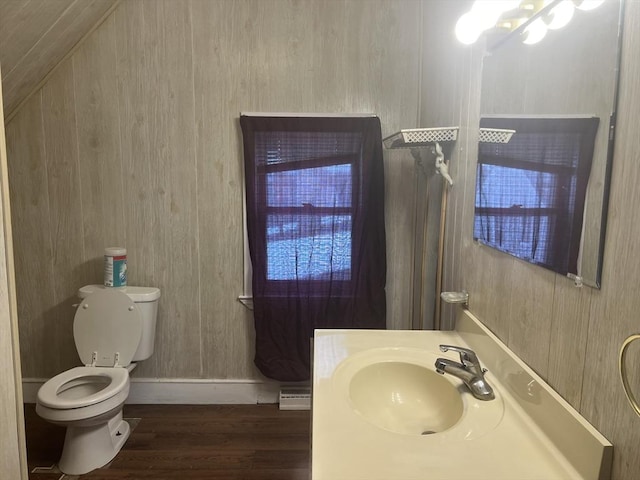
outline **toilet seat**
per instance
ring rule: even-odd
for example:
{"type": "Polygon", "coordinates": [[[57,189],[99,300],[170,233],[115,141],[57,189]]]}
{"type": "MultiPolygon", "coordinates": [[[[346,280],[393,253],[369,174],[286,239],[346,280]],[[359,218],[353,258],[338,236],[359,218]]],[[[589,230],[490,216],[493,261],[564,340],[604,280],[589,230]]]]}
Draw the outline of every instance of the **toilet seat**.
{"type": "Polygon", "coordinates": [[[40,405],[54,409],[74,409],[86,407],[103,402],[126,390],[128,394],[129,374],[126,368],[82,367],[76,367],[59,374],[46,382],[38,391],[37,400],[40,405]],[[83,384],[94,383],[97,378],[108,383],[96,393],[76,398],[59,395],[74,386],[78,386],[83,384]]]}

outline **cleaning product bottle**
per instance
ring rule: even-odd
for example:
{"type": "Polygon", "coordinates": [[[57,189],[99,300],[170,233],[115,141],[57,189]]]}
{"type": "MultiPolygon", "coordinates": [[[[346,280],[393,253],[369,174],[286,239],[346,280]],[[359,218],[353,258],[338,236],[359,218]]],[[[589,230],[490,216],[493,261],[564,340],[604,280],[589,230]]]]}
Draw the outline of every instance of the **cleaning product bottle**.
{"type": "Polygon", "coordinates": [[[104,260],[104,285],[110,287],[123,287],[127,285],[127,255],[126,248],[120,247],[110,247],[105,249],[104,260]]]}

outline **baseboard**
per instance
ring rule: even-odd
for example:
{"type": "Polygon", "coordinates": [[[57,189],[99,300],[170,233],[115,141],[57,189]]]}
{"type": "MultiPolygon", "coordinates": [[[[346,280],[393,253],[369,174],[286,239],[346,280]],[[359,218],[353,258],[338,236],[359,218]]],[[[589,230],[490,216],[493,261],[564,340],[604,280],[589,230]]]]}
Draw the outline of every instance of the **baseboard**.
{"type": "MultiPolygon", "coordinates": [[[[261,404],[278,403],[281,384],[277,382],[272,382],[260,380],[230,379],[173,379],[135,378],[131,381],[130,393],[125,403],[132,404],[261,404]]],[[[23,399],[25,403],[36,403],[38,389],[48,379],[23,378],[23,399]]]]}

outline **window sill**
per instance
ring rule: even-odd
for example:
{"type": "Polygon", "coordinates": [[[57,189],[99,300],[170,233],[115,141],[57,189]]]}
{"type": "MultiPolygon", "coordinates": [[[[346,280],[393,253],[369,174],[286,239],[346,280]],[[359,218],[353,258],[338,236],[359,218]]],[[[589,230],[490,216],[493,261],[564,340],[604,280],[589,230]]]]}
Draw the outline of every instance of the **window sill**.
{"type": "Polygon", "coordinates": [[[249,310],[253,310],[253,297],[251,296],[243,295],[239,295],[237,298],[238,301],[249,310]]]}

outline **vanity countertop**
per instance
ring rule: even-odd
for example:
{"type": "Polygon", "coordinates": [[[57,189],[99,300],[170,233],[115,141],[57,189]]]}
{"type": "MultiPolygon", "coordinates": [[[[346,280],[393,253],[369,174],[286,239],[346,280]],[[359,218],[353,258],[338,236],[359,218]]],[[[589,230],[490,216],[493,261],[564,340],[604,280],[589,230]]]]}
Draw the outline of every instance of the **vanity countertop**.
{"type": "Polygon", "coordinates": [[[403,480],[422,479],[553,480],[583,479],[604,480],[610,477],[612,445],[469,312],[462,309],[455,331],[316,330],[314,348],[312,443],[312,480],[403,480]],[[476,400],[458,378],[447,375],[441,377],[455,386],[462,397],[464,412],[455,425],[436,434],[398,433],[378,426],[368,420],[359,412],[350,393],[353,377],[366,366],[382,362],[404,362],[433,370],[436,357],[457,358],[453,352],[440,353],[439,344],[456,345],[472,349],[476,352],[483,367],[489,369],[484,378],[494,387],[496,399],[486,402],[476,400]]]}

